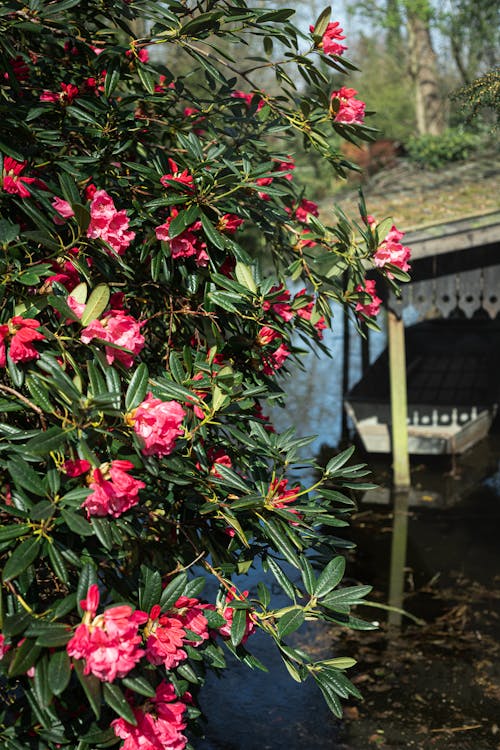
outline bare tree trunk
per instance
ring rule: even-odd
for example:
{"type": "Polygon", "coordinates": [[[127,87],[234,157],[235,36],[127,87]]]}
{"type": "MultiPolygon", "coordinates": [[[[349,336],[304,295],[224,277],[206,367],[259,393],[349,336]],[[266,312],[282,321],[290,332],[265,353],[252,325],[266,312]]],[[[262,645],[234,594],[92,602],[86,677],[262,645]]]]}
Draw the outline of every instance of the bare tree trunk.
{"type": "Polygon", "coordinates": [[[408,13],[408,33],[410,64],[410,72],[415,86],[417,126],[420,135],[426,134],[437,135],[443,132],[445,124],[444,109],[444,103],[439,91],[437,72],[437,59],[431,42],[429,22],[415,13],[408,13]]]}

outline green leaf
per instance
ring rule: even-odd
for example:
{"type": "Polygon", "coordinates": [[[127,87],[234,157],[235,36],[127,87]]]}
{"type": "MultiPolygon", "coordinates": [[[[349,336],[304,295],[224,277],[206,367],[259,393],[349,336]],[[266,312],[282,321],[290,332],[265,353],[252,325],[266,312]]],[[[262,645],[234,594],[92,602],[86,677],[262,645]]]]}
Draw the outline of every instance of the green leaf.
{"type": "Polygon", "coordinates": [[[254,278],[251,267],[241,262],[237,262],[235,268],[235,273],[236,277],[240,284],[241,284],[250,290],[254,294],[256,294],[257,290],[256,284],[254,278]]]}
{"type": "Polygon", "coordinates": [[[67,440],[69,433],[56,426],[53,426],[33,438],[26,443],[24,447],[26,451],[34,455],[41,456],[47,455],[53,451],[59,450],[67,440]]]}
{"type": "Polygon", "coordinates": [[[105,701],[115,712],[129,723],[136,727],[137,723],[133,711],[120,688],[116,684],[104,683],[103,686],[103,696],[105,701]]]}
{"type": "Polygon", "coordinates": [[[4,583],[16,577],[24,571],[36,558],[41,551],[40,537],[37,536],[22,542],[13,552],[4,567],[2,577],[4,583]]]}
{"type": "Polygon", "coordinates": [[[99,318],[106,308],[108,304],[110,296],[110,288],[105,284],[99,284],[93,291],[90,296],[81,317],[81,323],[83,327],[88,326],[90,322],[99,318]]]}
{"type": "Polygon", "coordinates": [[[47,413],[53,413],[54,408],[49,399],[49,392],[45,385],[36,375],[31,373],[26,378],[26,384],[31,395],[31,399],[47,413]]]}
{"type": "Polygon", "coordinates": [[[120,79],[121,65],[120,58],[114,57],[106,66],[106,74],[104,84],[104,95],[109,98],[118,84],[120,79]]]}
{"type": "Polygon", "coordinates": [[[295,602],[296,596],[295,588],[293,584],[278,564],[272,557],[267,557],[267,563],[271,571],[281,587],[291,600],[295,602]]]}
{"type": "Polygon", "coordinates": [[[169,368],[173,378],[177,383],[182,384],[186,378],[186,374],[182,366],[176,353],[172,351],[169,357],[169,368]]]}
{"type": "Polygon", "coordinates": [[[113,547],[113,537],[110,523],[107,519],[94,516],[91,520],[91,526],[93,527],[95,534],[101,543],[107,550],[111,550],[113,547]]]}
{"type": "Polygon", "coordinates": [[[177,672],[182,677],[190,682],[198,685],[200,681],[198,676],[192,667],[188,662],[184,662],[177,668],[177,672]]]}
{"type": "Polygon", "coordinates": [[[83,567],[78,582],[76,594],[78,610],[81,616],[83,612],[80,606],[80,601],[86,598],[90,585],[97,584],[97,572],[94,566],[90,563],[86,563],[83,567]]]}
{"type": "Polygon", "coordinates": [[[73,660],[72,663],[76,674],[88,699],[90,705],[97,719],[100,719],[102,697],[100,680],[92,674],[86,675],[84,673],[84,665],[83,660],[73,660]]]}
{"type": "Polygon", "coordinates": [[[14,657],[9,667],[8,673],[10,677],[21,675],[23,675],[35,664],[42,649],[31,639],[26,639],[21,645],[16,648],[14,657]]]}
{"type": "MultiPolygon", "coordinates": [[[[285,637],[299,628],[305,620],[303,608],[299,606],[288,609],[278,621],[277,628],[280,639],[285,637]]],[[[279,610],[275,616],[279,617],[279,610]]]]}
{"type": "Polygon", "coordinates": [[[350,447],[338,454],[329,461],[327,465],[325,470],[325,474],[329,475],[334,474],[335,470],[341,467],[347,462],[354,452],[355,448],[354,446],[350,446],[350,447]]]}
{"type": "Polygon", "coordinates": [[[281,522],[274,520],[266,520],[265,527],[265,533],[271,541],[275,549],[280,552],[289,563],[296,568],[299,568],[297,554],[296,550],[290,541],[284,528],[281,522]]]}
{"type": "Polygon", "coordinates": [[[336,605],[347,604],[350,606],[356,604],[362,603],[363,598],[372,590],[372,586],[355,586],[351,587],[346,587],[329,594],[321,601],[321,605],[334,610],[336,605]]]}
{"type": "Polygon", "coordinates": [[[162,590],[162,585],[161,576],[158,570],[152,570],[144,565],[141,568],[142,585],[139,591],[139,608],[144,611],[149,612],[153,606],[159,602],[162,590]]]}
{"type": "Polygon", "coordinates": [[[336,692],[329,682],[328,677],[321,672],[312,674],[321,691],[329,708],[337,718],[342,718],[342,707],[336,692]]]}
{"type": "Polygon", "coordinates": [[[202,591],[205,585],[206,580],[203,576],[198,576],[187,583],[184,590],[183,595],[190,598],[197,597],[202,591]]]}
{"type": "Polygon", "coordinates": [[[61,512],[61,516],[69,528],[75,533],[82,536],[89,536],[93,535],[94,531],[91,525],[83,516],[76,512],[62,508],[61,512]]]}
{"type": "Polygon", "coordinates": [[[48,655],[44,654],[37,662],[32,684],[33,690],[39,705],[43,708],[48,707],[52,699],[53,694],[49,684],[47,676],[48,666],[48,655]]]}
{"type": "Polygon", "coordinates": [[[149,697],[155,697],[155,690],[150,683],[145,677],[141,676],[128,676],[121,679],[124,686],[137,693],[144,696],[149,697]]]}
{"type": "Polygon", "coordinates": [[[221,464],[217,464],[217,472],[221,475],[222,479],[218,479],[218,483],[224,484],[237,489],[246,494],[250,494],[250,489],[248,486],[236,472],[227,466],[221,464]]]}
{"type": "Polygon", "coordinates": [[[226,624],[225,618],[215,610],[206,609],[204,612],[204,616],[206,617],[208,625],[210,629],[218,629],[226,624]]]}
{"type": "Polygon", "coordinates": [[[247,609],[233,609],[233,617],[231,625],[231,630],[230,634],[231,642],[235,647],[240,644],[245,634],[246,627],[247,613],[247,609]]]}
{"type": "Polygon", "coordinates": [[[183,571],[169,582],[165,589],[163,591],[160,598],[160,605],[163,611],[167,610],[184,594],[187,582],[187,573],[183,571]]]}
{"type": "Polygon", "coordinates": [[[315,594],[316,581],[315,574],[311,564],[308,559],[303,555],[299,560],[301,570],[302,578],[306,591],[311,595],[315,594]]]}
{"type": "Polygon", "coordinates": [[[7,468],[12,478],[17,486],[21,487],[38,496],[46,496],[47,492],[40,476],[35,472],[31,466],[20,458],[17,457],[7,462],[7,468]]]}
{"type": "Polygon", "coordinates": [[[126,411],[130,411],[135,408],[145,399],[148,387],[149,372],[145,363],[140,363],[133,374],[127,389],[125,397],[125,405],[126,411]]]}
{"type": "Polygon", "coordinates": [[[314,595],[318,598],[323,597],[339,584],[343,577],[345,571],[346,561],[345,557],[341,556],[338,556],[331,560],[328,564],[319,577],[315,588],[314,595]]]}
{"type": "Polygon", "coordinates": [[[0,527],[0,542],[8,541],[19,537],[31,532],[31,527],[27,524],[14,523],[14,524],[0,527]]]}
{"type": "Polygon", "coordinates": [[[51,655],[49,663],[47,675],[48,683],[53,694],[60,695],[66,688],[69,682],[71,675],[71,668],[69,656],[65,650],[63,651],[57,651],[51,655]]]}

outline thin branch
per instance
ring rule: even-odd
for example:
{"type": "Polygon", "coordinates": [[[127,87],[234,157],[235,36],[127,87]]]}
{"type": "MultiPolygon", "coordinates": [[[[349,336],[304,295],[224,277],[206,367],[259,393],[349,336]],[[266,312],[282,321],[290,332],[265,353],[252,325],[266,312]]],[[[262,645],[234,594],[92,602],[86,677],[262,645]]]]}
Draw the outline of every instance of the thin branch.
{"type": "Polygon", "coordinates": [[[46,431],[47,427],[45,416],[43,410],[23,395],[11,387],[0,384],[0,391],[13,395],[28,406],[39,415],[40,421],[41,422],[43,431],[46,431]]]}

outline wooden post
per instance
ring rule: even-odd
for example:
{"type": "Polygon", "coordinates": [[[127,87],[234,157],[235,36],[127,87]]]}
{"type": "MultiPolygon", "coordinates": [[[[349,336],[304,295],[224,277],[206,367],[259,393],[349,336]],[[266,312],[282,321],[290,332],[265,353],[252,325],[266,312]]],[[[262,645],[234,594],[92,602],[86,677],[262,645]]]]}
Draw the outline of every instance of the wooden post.
{"type": "Polygon", "coordinates": [[[396,490],[408,488],[410,484],[410,476],[408,446],[407,413],[407,393],[406,370],[405,341],[404,322],[389,308],[387,317],[388,323],[389,357],[391,408],[392,436],[393,484],[396,490]]]}
{"type": "MultiPolygon", "coordinates": [[[[390,564],[389,591],[388,602],[390,606],[399,609],[403,608],[405,572],[407,545],[408,523],[409,489],[402,491],[394,491],[393,496],[393,521],[390,564]]],[[[388,611],[388,626],[400,627],[402,619],[401,611],[388,611]]]]}
{"type": "MultiPolygon", "coordinates": [[[[349,369],[350,347],[349,314],[348,308],[346,307],[343,312],[343,356],[342,379],[342,405],[349,389],[349,369]]],[[[347,414],[345,408],[342,408],[342,416],[341,443],[346,439],[348,434],[347,421],[347,414]]]]}

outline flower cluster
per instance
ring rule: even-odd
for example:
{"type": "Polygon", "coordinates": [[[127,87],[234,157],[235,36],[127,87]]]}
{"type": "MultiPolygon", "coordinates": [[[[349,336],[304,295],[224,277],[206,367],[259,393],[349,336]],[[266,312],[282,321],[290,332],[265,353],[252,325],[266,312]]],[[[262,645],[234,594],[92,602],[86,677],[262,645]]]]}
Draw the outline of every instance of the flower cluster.
{"type": "Polygon", "coordinates": [[[145,344],[145,339],[141,332],[141,323],[132,316],[121,310],[111,310],[105,317],[91,322],[87,327],[82,330],[81,339],[82,343],[88,343],[96,338],[110,343],[115,346],[105,346],[107,364],[112,364],[116,361],[120,362],[127,368],[131,367],[136,357],[142,350],[145,344]],[[123,347],[126,351],[114,347],[123,347]]]}
{"type": "Polygon", "coordinates": [[[130,476],[127,472],[134,468],[133,464],[126,460],[114,460],[109,463],[102,464],[99,468],[92,469],[89,485],[92,492],[81,505],[86,510],[89,516],[104,516],[108,515],[117,518],[139,502],[138,492],[145,487],[145,483],[130,476]]]}
{"type": "Polygon", "coordinates": [[[84,674],[92,674],[106,682],[111,682],[128,674],[146,652],[139,647],[143,639],[138,633],[138,627],[147,621],[148,617],[146,613],[133,609],[127,605],[111,607],[96,617],[100,597],[98,587],[94,584],[89,587],[87,598],[79,603],[85,613],[83,622],[77,627],[73,636],[66,646],[67,653],[71,657],[84,660],[84,674]]]}
{"type": "MultiPolygon", "coordinates": [[[[347,47],[338,43],[338,41],[344,40],[343,30],[340,26],[339,22],[330,22],[327,26],[319,46],[325,54],[341,56],[347,47]]],[[[311,33],[314,33],[314,26],[311,24],[310,29],[311,33]]]]}
{"type": "MultiPolygon", "coordinates": [[[[388,264],[392,265],[406,272],[411,268],[408,262],[411,256],[411,249],[400,242],[405,233],[399,231],[393,224],[390,230],[378,247],[373,257],[374,263],[378,268],[383,268],[388,264]]],[[[366,216],[366,222],[372,229],[376,228],[377,223],[373,216],[366,216]]],[[[395,277],[387,270],[387,276],[391,279],[395,277]]]]}
{"type": "Polygon", "coordinates": [[[207,266],[209,259],[206,249],[206,243],[197,233],[201,230],[202,226],[201,221],[197,221],[187,229],[186,229],[172,238],[169,232],[172,221],[178,214],[178,209],[172,208],[170,215],[164,223],[155,229],[157,239],[165,242],[169,245],[172,257],[175,259],[182,258],[194,258],[196,265],[200,267],[207,266]]]}
{"type": "MultiPolygon", "coordinates": [[[[221,613],[227,623],[219,629],[219,633],[225,637],[230,637],[235,608],[231,607],[231,602],[235,600],[245,602],[249,594],[248,590],[243,591],[240,596],[236,592],[236,588],[233,587],[227,594],[225,600],[225,604],[221,609],[221,613]]],[[[245,613],[246,615],[244,633],[241,643],[245,643],[254,631],[256,626],[256,622],[252,615],[251,610],[247,609],[245,613]]]]}
{"type": "Polygon", "coordinates": [[[27,161],[19,162],[10,157],[5,157],[3,161],[3,168],[0,181],[0,186],[3,191],[12,194],[16,194],[23,198],[30,197],[30,190],[25,186],[36,181],[37,178],[21,175],[27,165],[27,161]]]}
{"type": "Polygon", "coordinates": [[[278,345],[273,351],[264,353],[262,358],[263,372],[267,375],[274,375],[283,365],[290,354],[290,351],[284,342],[282,336],[275,330],[267,326],[263,326],[258,333],[257,340],[258,346],[265,347],[277,341],[278,345]]]}
{"type": "Polygon", "coordinates": [[[376,317],[379,311],[382,300],[376,295],[376,284],[374,279],[366,279],[363,286],[362,284],[357,285],[355,291],[361,293],[369,298],[369,301],[358,301],[355,307],[355,312],[358,313],[363,314],[369,317],[376,317]]]}
{"type": "Polygon", "coordinates": [[[332,92],[331,97],[331,109],[333,118],[335,122],[343,124],[363,124],[365,115],[365,103],[355,98],[358,92],[352,88],[343,87],[332,92]]]}
{"type": "Polygon", "coordinates": [[[147,636],[146,649],[146,659],[153,665],[163,664],[166,669],[173,669],[188,657],[183,645],[198,646],[209,638],[208,622],[203,612],[209,605],[201,604],[196,598],[180,597],[168,614],[160,614],[160,608],[157,604],[152,608],[146,631],[147,636]],[[195,633],[196,641],[185,632],[195,633]]]}
{"type": "Polygon", "coordinates": [[[122,718],[115,719],[111,724],[115,735],[123,740],[122,750],[183,750],[187,743],[187,739],[182,733],[186,726],[183,716],[186,709],[186,704],[190,702],[190,697],[187,693],[179,701],[172,684],[162,681],[156,690],[154,698],[149,699],[144,706],[133,706],[133,712],[136,724],[134,725],[122,718]]]}
{"type": "Polygon", "coordinates": [[[154,397],[152,393],[148,393],[146,398],[128,417],[128,422],[133,426],[134,430],[140,441],[142,453],[147,456],[154,455],[161,457],[168,455],[173,451],[176,439],[184,433],[181,425],[185,415],[185,411],[177,401],[164,401],[154,397]]]}
{"type": "Polygon", "coordinates": [[[11,360],[16,364],[38,359],[40,355],[32,342],[45,340],[45,336],[41,332],[37,330],[40,326],[39,321],[35,319],[25,318],[21,316],[13,316],[7,324],[0,325],[0,367],[5,367],[7,362],[6,341],[10,341],[9,354],[11,360]]]}
{"type": "Polygon", "coordinates": [[[128,229],[129,225],[129,220],[125,210],[117,211],[112,198],[105,190],[96,190],[91,201],[90,208],[90,222],[87,231],[87,237],[92,239],[99,238],[106,242],[118,255],[122,255],[129,246],[135,237],[135,233],[128,229]]]}

